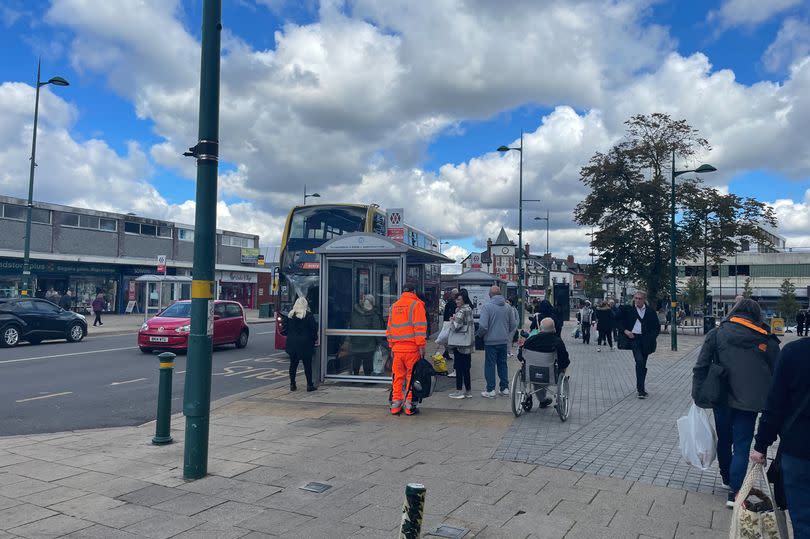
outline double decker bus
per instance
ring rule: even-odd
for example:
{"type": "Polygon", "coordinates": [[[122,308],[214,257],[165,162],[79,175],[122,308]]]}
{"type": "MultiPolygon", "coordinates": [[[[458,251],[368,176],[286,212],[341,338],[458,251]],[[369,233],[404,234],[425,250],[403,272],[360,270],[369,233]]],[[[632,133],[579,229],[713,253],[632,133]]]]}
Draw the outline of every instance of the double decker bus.
{"type": "MultiPolygon", "coordinates": [[[[317,204],[293,207],[288,215],[282,237],[278,270],[274,278],[276,314],[275,349],[283,349],[287,339],[280,332],[283,320],[298,297],[305,297],[316,319],[319,313],[319,294],[320,264],[315,249],[332,239],[347,233],[364,232],[386,235],[386,212],[375,204],[317,204]]],[[[438,312],[438,301],[440,282],[440,264],[435,264],[408,265],[406,278],[421,284],[420,291],[424,296],[427,310],[438,312]]],[[[405,224],[403,243],[418,250],[441,252],[438,238],[406,224],[405,224]]]]}

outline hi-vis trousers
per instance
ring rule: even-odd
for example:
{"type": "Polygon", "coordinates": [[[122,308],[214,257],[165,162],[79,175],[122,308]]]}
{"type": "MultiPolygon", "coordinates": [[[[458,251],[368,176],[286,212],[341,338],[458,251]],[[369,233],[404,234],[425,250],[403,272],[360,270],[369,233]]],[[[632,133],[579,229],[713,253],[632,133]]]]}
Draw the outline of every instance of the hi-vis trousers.
{"type": "Polygon", "coordinates": [[[404,403],[406,410],[411,409],[412,405],[411,401],[412,399],[410,388],[411,377],[413,366],[421,357],[420,351],[411,351],[409,352],[393,352],[392,370],[393,374],[392,399],[391,407],[392,411],[401,409],[404,403]],[[404,395],[405,388],[409,389],[407,395],[404,395]]]}

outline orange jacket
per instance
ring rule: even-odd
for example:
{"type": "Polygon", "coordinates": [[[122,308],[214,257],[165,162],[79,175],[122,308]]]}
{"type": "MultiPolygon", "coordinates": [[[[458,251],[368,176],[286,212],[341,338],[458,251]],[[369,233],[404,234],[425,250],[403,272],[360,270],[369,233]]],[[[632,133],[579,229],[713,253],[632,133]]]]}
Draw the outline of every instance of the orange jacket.
{"type": "Polygon", "coordinates": [[[404,292],[400,298],[391,307],[386,334],[390,348],[395,352],[413,352],[425,347],[427,335],[427,323],[424,303],[413,292],[404,292]]]}

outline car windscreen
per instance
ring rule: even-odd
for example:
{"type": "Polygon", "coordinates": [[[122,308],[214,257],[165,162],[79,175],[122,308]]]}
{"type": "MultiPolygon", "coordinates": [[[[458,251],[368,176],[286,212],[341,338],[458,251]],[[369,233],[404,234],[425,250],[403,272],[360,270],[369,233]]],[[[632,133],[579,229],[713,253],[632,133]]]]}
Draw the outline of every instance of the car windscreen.
{"type": "Polygon", "coordinates": [[[163,311],[159,316],[163,317],[172,318],[189,318],[191,315],[191,303],[175,303],[163,311]]]}

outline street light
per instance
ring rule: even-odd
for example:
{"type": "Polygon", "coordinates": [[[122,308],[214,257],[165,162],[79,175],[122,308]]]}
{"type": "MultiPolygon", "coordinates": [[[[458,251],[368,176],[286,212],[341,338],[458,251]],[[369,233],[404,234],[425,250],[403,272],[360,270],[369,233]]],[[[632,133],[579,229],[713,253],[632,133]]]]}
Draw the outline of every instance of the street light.
{"type": "Polygon", "coordinates": [[[69,86],[68,81],[61,77],[53,77],[46,81],[40,81],[41,65],[41,60],[38,61],[35,105],[35,111],[33,128],[32,147],[30,162],[29,185],[25,233],[24,251],[23,272],[23,281],[21,295],[26,296],[30,295],[30,283],[31,279],[30,262],[30,242],[33,204],[33,192],[34,176],[36,164],[35,160],[38,118],[38,106],[40,90],[41,87],[49,84],[56,86],[69,86]]]}
{"type": "Polygon", "coordinates": [[[676,314],[677,304],[676,271],[676,235],[675,214],[676,210],[675,197],[675,181],[676,177],[689,172],[702,173],[712,172],[718,170],[714,167],[707,164],[702,164],[696,169],[677,171],[675,169],[675,150],[672,151],[671,172],[671,250],[670,273],[670,284],[671,302],[670,306],[671,320],[671,351],[677,351],[677,318],[676,314]]]}
{"type": "Polygon", "coordinates": [[[500,152],[517,151],[520,153],[519,169],[519,217],[518,246],[518,300],[519,328],[522,328],[524,309],[524,289],[523,254],[524,248],[522,238],[522,212],[523,202],[540,202],[540,200],[534,199],[523,199],[522,193],[523,191],[523,179],[522,175],[523,167],[523,132],[521,132],[520,143],[520,147],[515,147],[501,146],[496,149],[500,152]]]}
{"type": "Polygon", "coordinates": [[[535,217],[534,220],[542,221],[545,220],[546,222],[546,250],[546,254],[550,254],[549,249],[549,226],[550,220],[549,216],[549,212],[547,209],[547,213],[546,217],[535,217]]]}
{"type": "Polygon", "coordinates": [[[306,189],[306,185],[304,185],[304,187],[303,204],[306,205],[306,199],[310,197],[319,198],[322,196],[318,193],[307,194],[306,189]]]}

